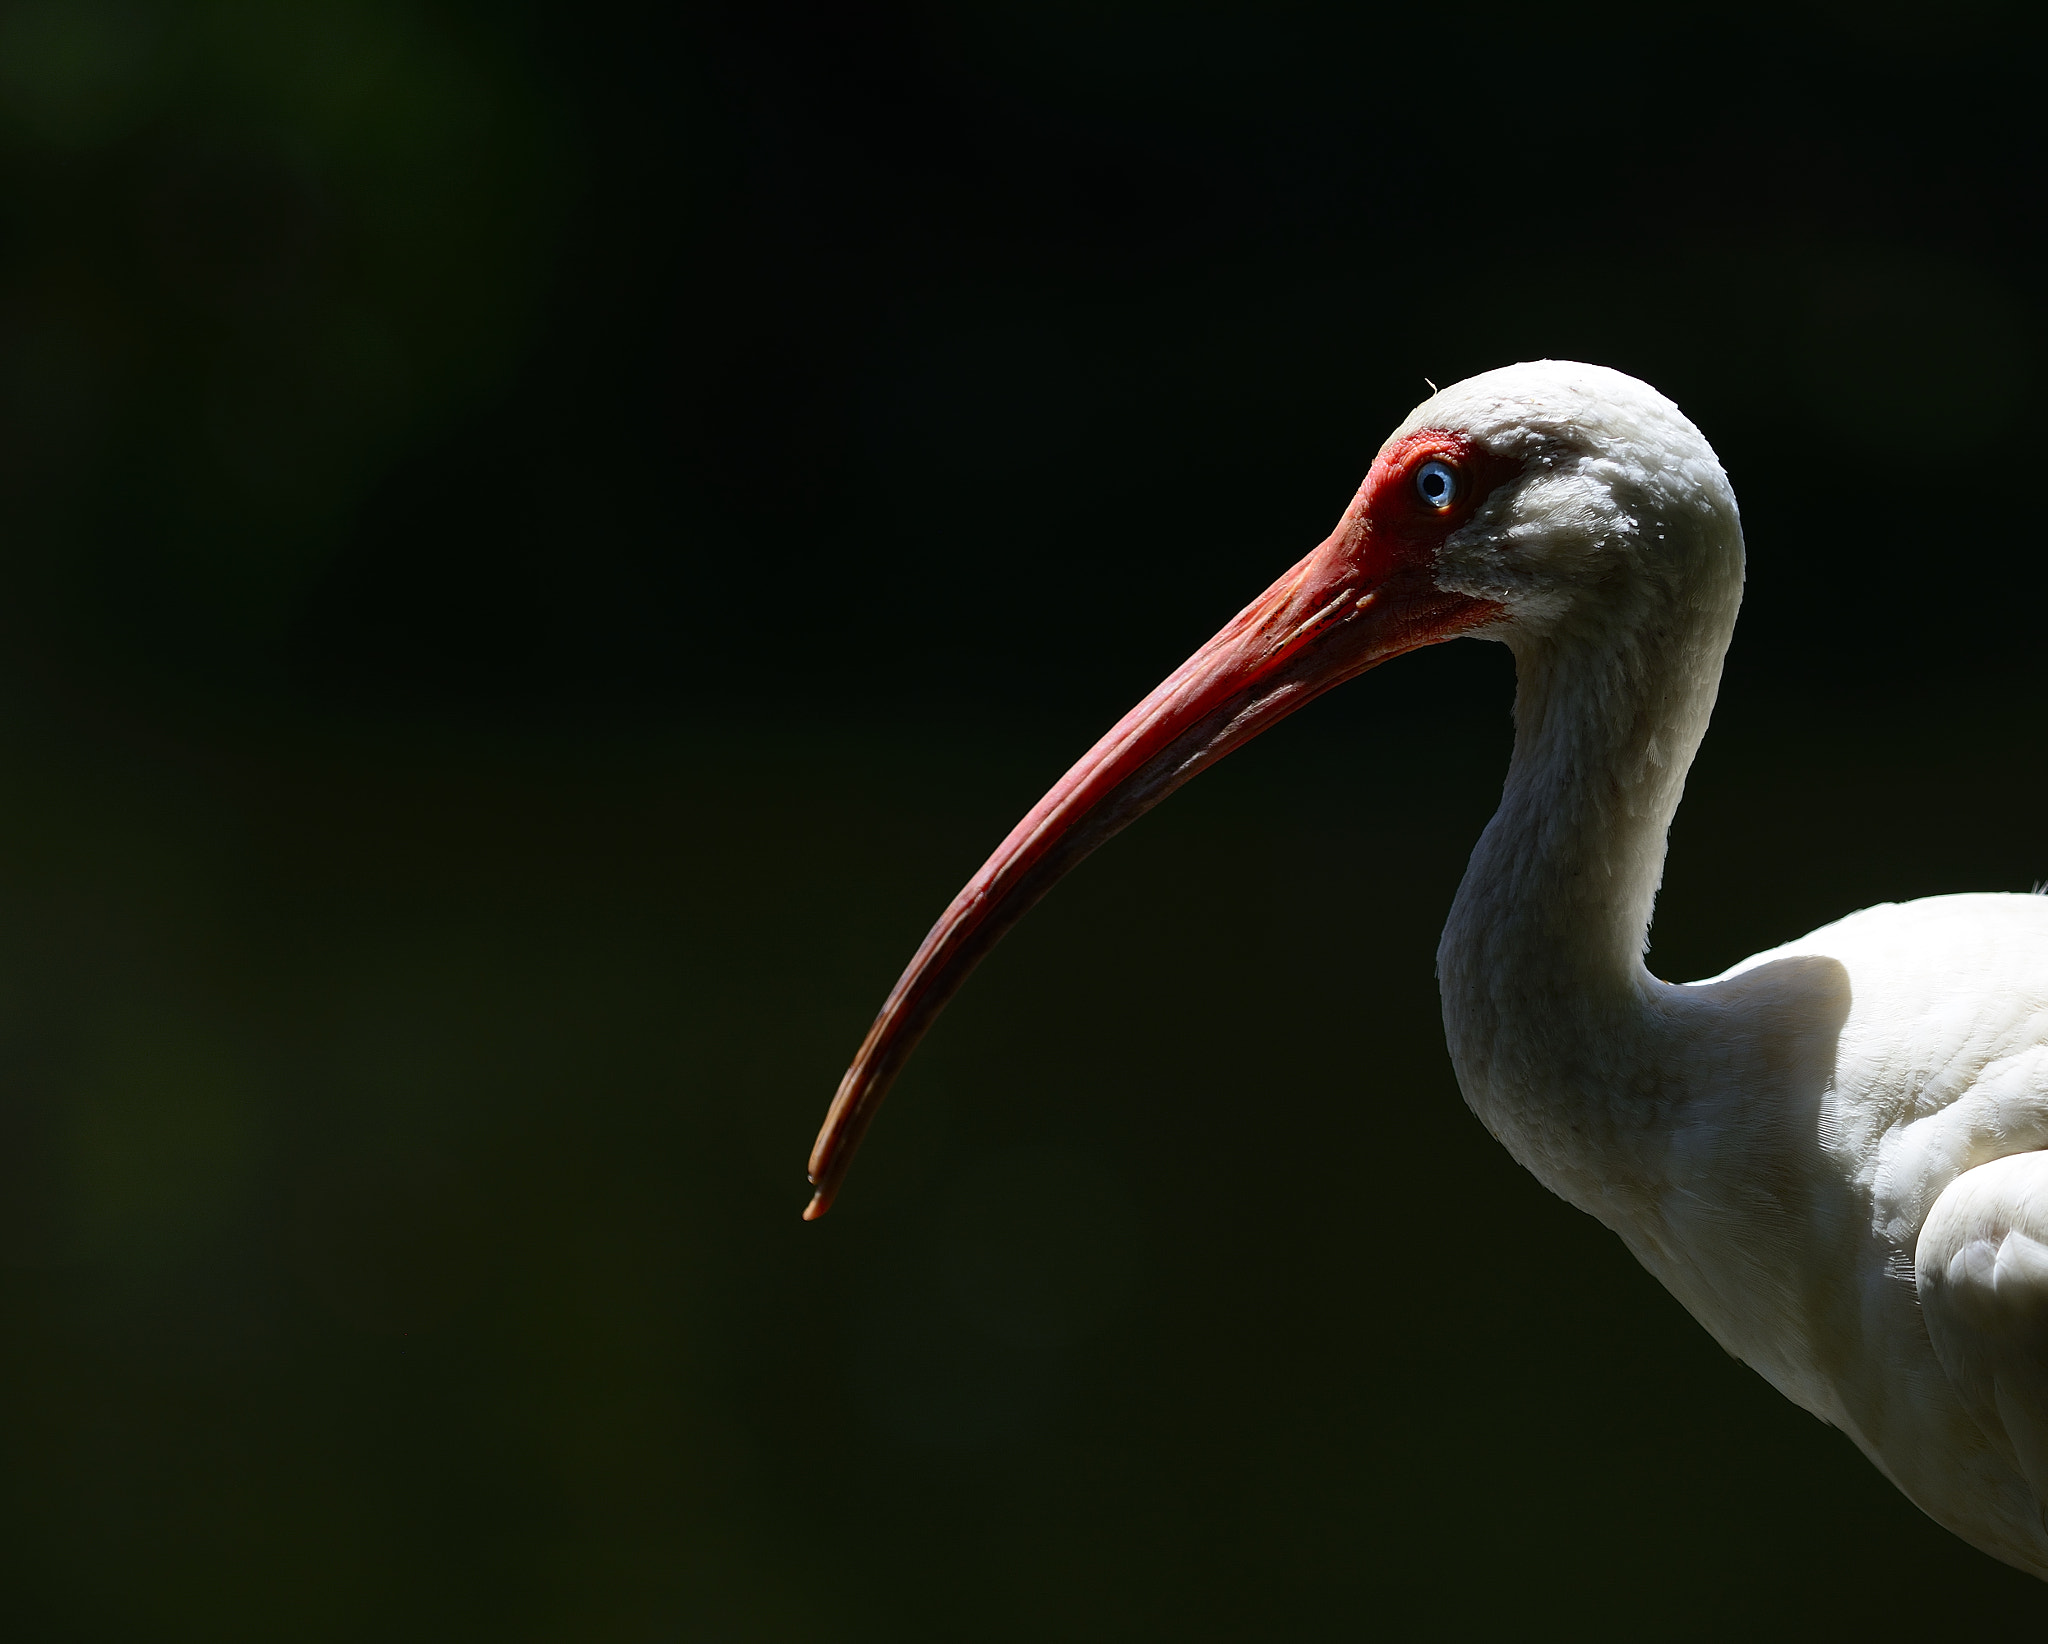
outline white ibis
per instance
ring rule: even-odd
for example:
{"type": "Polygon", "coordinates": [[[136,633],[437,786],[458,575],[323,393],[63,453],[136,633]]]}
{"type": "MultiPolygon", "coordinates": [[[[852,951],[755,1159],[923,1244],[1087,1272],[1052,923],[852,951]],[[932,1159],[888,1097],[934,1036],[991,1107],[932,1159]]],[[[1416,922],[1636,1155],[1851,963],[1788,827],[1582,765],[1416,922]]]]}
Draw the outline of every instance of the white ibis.
{"type": "Polygon", "coordinates": [[[1643,955],[1669,827],[1712,707],[1742,592],[1744,549],[1734,494],[1710,445],[1672,403],[1639,381],[1603,367],[1544,361],[1488,372],[1433,395],[1393,433],[1333,533],[1140,703],[1036,805],[947,909],[891,993],[839,1090],[811,1159],[811,1218],[827,1210],[887,1086],[936,1013],[1001,934],[1077,860],[1200,770],[1320,693],[1402,652],[1462,635],[1506,642],[1517,660],[1516,742],[1500,807],[1473,853],[1437,953],[1448,1047],[1466,1100],[1488,1128],[1545,1186],[1609,1227],[1721,1344],[1799,1405],[1842,1430],[1920,1508],[1986,1553],[2048,1579],[2048,897],[1961,894],[1869,908],[1703,982],[1674,986],[1649,974],[1643,955]]]}

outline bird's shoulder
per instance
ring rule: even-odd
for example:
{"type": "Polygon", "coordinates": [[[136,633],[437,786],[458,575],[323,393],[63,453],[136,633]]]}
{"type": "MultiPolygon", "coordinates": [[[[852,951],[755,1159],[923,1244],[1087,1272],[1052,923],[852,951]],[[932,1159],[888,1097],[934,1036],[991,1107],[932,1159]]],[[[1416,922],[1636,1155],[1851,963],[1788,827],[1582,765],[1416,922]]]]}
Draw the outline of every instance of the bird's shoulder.
{"type": "Polygon", "coordinates": [[[1988,893],[1940,896],[1864,909],[1737,965],[1716,982],[1764,973],[1777,961],[1824,958],[1840,965],[1848,994],[1821,1119],[1821,1143],[1869,1194],[1875,1230],[1910,1249],[1936,1197],[1963,1172],[2006,1155],[2048,1148],[2048,896],[1988,893]]]}
{"type": "Polygon", "coordinates": [[[1739,963],[1722,974],[1732,977],[1784,955],[1825,954],[1874,969],[1870,979],[1881,986],[1887,974],[1903,979],[1931,966],[1945,968],[1961,960],[1989,981],[2002,963],[2018,961],[2022,974],[2036,971],[2048,982],[2048,896],[2011,893],[1961,893],[1872,905],[1739,963]]]}

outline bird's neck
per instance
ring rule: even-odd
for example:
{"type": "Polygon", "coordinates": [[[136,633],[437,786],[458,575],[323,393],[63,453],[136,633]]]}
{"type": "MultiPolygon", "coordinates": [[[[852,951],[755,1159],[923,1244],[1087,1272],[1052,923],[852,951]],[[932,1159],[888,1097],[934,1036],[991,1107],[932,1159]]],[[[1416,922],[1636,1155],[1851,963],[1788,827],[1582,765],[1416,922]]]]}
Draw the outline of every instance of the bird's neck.
{"type": "Polygon", "coordinates": [[[1437,956],[1449,1045],[1467,1101],[1495,1134],[1553,1189],[1610,1220],[1590,1199],[1621,1162],[1609,1157],[1651,1122],[1665,1073],[1651,1043],[1662,990],[1648,975],[1643,956],[1669,828],[1712,708],[1740,582],[1729,597],[1676,623],[1649,618],[1618,632],[1518,644],[1517,740],[1501,806],[1474,851],[1437,956]]]}

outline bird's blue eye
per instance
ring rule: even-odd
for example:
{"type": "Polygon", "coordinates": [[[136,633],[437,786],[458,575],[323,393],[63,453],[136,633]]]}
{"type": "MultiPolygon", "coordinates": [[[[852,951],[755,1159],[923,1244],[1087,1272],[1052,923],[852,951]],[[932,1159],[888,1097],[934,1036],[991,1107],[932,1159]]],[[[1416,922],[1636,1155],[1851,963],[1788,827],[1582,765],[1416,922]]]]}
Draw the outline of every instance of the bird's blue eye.
{"type": "Polygon", "coordinates": [[[1417,472],[1415,481],[1418,492],[1425,504],[1434,509],[1443,509],[1455,501],[1458,493],[1458,477],[1455,471],[1443,462],[1433,460],[1424,464],[1417,472]]]}

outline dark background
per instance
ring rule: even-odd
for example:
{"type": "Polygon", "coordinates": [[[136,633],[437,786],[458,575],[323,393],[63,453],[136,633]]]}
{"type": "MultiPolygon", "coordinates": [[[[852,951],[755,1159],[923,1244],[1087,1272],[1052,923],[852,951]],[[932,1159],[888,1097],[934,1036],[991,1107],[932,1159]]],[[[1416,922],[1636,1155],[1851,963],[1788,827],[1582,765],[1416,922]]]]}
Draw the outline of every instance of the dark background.
{"type": "Polygon", "coordinates": [[[675,7],[361,0],[4,0],[0,31],[0,1605],[10,1636],[39,1639],[1287,1639],[1495,1631],[1635,1637],[2039,1626],[2048,1594],[1926,1522],[1849,1447],[1717,1350],[1606,1234],[1523,1177],[1462,1108],[1442,1050],[1431,971],[1436,930],[1505,763],[1510,671],[1498,646],[1446,646],[1318,703],[1106,851],[1011,938],[922,1051],[832,1219],[803,1227],[802,1158],[847,1053],[926,924],[1018,813],[1129,702],[1324,533],[1422,384],[1541,354],[1612,363],[1670,392],[1717,444],[1744,502],[1752,579],[1719,716],[1677,828],[1653,963],[1695,976],[1873,900],[2048,878],[2040,736],[2042,68],[2017,6],[1783,5],[1764,10],[1142,3],[675,7]]]}

